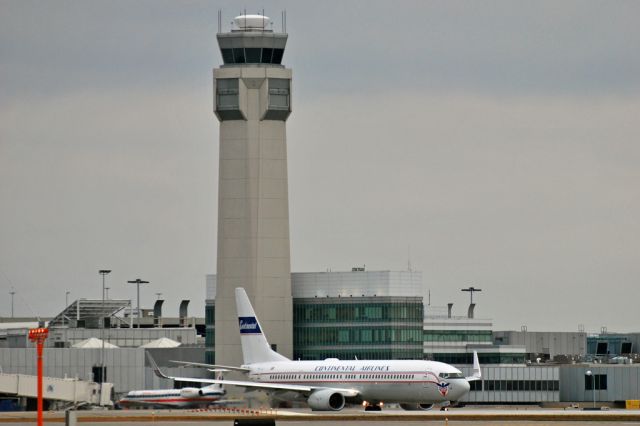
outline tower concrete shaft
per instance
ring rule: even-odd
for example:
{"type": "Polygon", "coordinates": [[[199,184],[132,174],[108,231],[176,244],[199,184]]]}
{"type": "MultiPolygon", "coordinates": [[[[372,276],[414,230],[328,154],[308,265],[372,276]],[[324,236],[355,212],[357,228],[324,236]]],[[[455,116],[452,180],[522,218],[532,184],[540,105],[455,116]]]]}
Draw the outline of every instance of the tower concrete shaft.
{"type": "Polygon", "coordinates": [[[288,357],[292,356],[292,299],[291,294],[286,129],[286,121],[291,111],[291,71],[280,64],[288,35],[267,30],[267,18],[257,15],[246,15],[235,18],[237,29],[216,35],[225,65],[213,71],[214,81],[215,113],[220,121],[217,270],[217,288],[215,302],[215,361],[219,364],[239,365],[242,361],[237,315],[235,309],[235,287],[242,287],[246,290],[268,338],[280,353],[288,357]]]}

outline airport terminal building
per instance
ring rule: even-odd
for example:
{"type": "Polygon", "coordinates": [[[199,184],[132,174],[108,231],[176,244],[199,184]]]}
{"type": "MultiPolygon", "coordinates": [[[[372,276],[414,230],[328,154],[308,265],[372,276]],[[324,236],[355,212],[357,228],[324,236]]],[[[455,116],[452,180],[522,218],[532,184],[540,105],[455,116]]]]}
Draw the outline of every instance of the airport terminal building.
{"type": "MultiPolygon", "coordinates": [[[[469,318],[469,314],[459,317],[451,305],[440,307],[428,305],[422,295],[421,273],[416,271],[366,271],[361,268],[343,272],[292,273],[294,359],[322,359],[333,357],[344,359],[427,359],[452,363],[470,376],[472,353],[477,350],[484,379],[473,383],[465,402],[477,404],[540,404],[591,403],[594,398],[600,403],[613,403],[638,398],[640,394],[640,364],[636,363],[639,334],[608,334],[588,335],[584,332],[493,331],[490,319],[469,318]]],[[[121,311],[132,304],[113,300],[106,311],[97,310],[102,301],[82,300],[73,302],[59,315],[50,321],[50,335],[44,355],[45,376],[101,382],[100,365],[107,367],[105,381],[113,384],[114,400],[131,390],[181,387],[185,384],[155,377],[145,354],[150,353],[164,371],[177,376],[212,377],[206,369],[179,367],[170,360],[215,363],[215,275],[206,278],[206,305],[205,319],[189,317],[163,317],[160,309],[141,319],[140,327],[121,311]],[[104,338],[105,348],[90,340],[104,338]],[[167,348],[166,341],[175,342],[167,348]]],[[[35,374],[35,349],[26,337],[30,324],[4,322],[0,328],[0,366],[4,374],[35,374]]]]}
{"type": "MultiPolygon", "coordinates": [[[[528,332],[525,327],[519,331],[494,331],[491,319],[473,317],[473,308],[465,309],[466,315],[456,315],[452,305],[436,306],[427,305],[423,296],[422,273],[418,271],[366,271],[363,267],[344,272],[312,272],[291,274],[293,305],[294,359],[317,360],[333,357],[345,359],[426,359],[454,364],[466,374],[471,376],[473,351],[477,351],[484,379],[473,383],[466,402],[482,404],[524,404],[582,402],[593,401],[594,391],[597,401],[610,403],[639,398],[640,394],[640,364],[633,363],[639,335],[604,334],[589,336],[584,332],[528,332]],[[627,364],[608,364],[611,360],[627,364]]],[[[211,311],[215,309],[215,276],[210,274],[207,278],[207,333],[216,331],[211,311]]],[[[215,348],[207,345],[207,362],[215,362],[215,348]]],[[[214,341],[207,335],[207,342],[214,341]]]]}

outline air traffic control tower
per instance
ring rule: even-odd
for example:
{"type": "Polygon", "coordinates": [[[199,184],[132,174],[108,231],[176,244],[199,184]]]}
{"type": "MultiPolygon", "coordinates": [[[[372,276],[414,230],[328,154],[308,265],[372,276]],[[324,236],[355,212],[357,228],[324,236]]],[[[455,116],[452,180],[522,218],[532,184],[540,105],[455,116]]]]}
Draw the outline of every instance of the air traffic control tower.
{"type": "Polygon", "coordinates": [[[224,64],[213,71],[215,113],[220,122],[217,271],[217,287],[215,301],[215,360],[217,364],[238,365],[242,361],[234,288],[243,286],[248,294],[269,340],[278,352],[288,357],[292,357],[292,301],[291,290],[286,133],[286,121],[291,112],[291,71],[281,64],[288,34],[272,32],[270,18],[260,15],[241,15],[234,19],[234,29],[227,33],[218,33],[217,38],[224,64]]]}

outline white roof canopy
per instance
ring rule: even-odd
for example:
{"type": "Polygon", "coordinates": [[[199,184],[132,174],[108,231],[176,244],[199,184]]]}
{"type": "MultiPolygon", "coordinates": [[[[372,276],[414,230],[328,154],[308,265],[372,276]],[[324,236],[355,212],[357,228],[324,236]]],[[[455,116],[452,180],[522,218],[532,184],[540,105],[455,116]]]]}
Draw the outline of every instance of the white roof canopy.
{"type": "Polygon", "coordinates": [[[155,340],[149,342],[140,346],[142,348],[168,348],[177,347],[182,344],[166,337],[162,337],[155,340]]]}
{"type": "MultiPolygon", "coordinates": [[[[71,346],[74,348],[81,348],[85,349],[98,348],[102,348],[103,342],[102,340],[95,337],[91,337],[81,341],[71,346]]],[[[109,349],[114,348],[119,348],[115,345],[104,341],[104,347],[109,349]]]]}

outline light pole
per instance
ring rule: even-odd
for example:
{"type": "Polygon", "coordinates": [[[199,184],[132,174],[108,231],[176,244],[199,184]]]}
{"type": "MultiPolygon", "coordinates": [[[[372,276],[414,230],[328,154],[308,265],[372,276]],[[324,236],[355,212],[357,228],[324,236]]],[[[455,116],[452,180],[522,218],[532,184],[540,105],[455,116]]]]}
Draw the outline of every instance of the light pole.
{"type": "Polygon", "coordinates": [[[461,289],[461,291],[470,292],[470,303],[473,304],[473,293],[476,292],[480,292],[483,290],[481,289],[472,287],[468,287],[470,288],[461,289]]]}
{"type": "Polygon", "coordinates": [[[15,291],[11,290],[13,291],[10,291],[11,299],[11,316],[13,319],[14,315],[14,299],[15,291]]]}
{"type": "Polygon", "coordinates": [[[65,308],[69,306],[68,300],[69,294],[70,296],[70,291],[66,291],[65,294],[65,308]]]}
{"type": "Polygon", "coordinates": [[[127,282],[132,284],[136,284],[137,288],[137,318],[138,328],[140,328],[140,315],[141,317],[140,308],[140,284],[146,284],[150,282],[142,280],[139,277],[135,280],[127,281],[127,282]]]}
{"type": "Polygon", "coordinates": [[[103,384],[105,378],[104,355],[104,348],[105,344],[104,339],[104,332],[105,324],[104,313],[105,291],[105,282],[106,276],[112,271],[104,269],[98,271],[102,278],[102,300],[101,327],[101,338],[102,342],[101,345],[100,366],[101,370],[100,379],[100,404],[102,401],[103,384]]]}
{"type": "Polygon", "coordinates": [[[595,379],[596,377],[594,373],[590,370],[589,370],[585,372],[586,376],[590,377],[591,381],[592,388],[593,392],[593,407],[595,410],[596,404],[596,392],[595,394],[596,386],[595,379]]]}
{"type": "Polygon", "coordinates": [[[37,328],[35,329],[30,329],[28,335],[29,340],[36,344],[37,352],[37,426],[42,426],[43,424],[43,352],[44,342],[48,336],[48,328],[37,328]]]}

